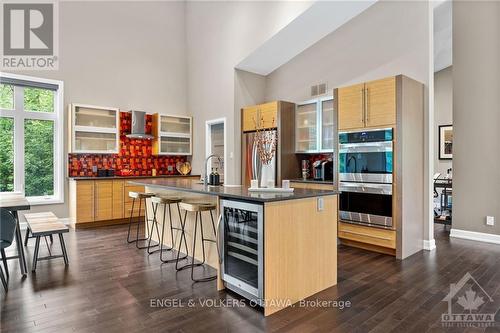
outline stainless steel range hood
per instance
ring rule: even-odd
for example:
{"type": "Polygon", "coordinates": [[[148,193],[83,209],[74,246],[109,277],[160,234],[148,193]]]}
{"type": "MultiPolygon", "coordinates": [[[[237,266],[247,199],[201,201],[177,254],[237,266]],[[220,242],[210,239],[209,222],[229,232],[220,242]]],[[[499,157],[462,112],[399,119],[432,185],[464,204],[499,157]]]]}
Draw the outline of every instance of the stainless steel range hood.
{"type": "Polygon", "coordinates": [[[132,115],[132,120],[131,133],[125,136],[129,137],[127,138],[142,139],[152,139],[155,137],[153,136],[145,133],[146,112],[138,111],[131,111],[132,115]]]}

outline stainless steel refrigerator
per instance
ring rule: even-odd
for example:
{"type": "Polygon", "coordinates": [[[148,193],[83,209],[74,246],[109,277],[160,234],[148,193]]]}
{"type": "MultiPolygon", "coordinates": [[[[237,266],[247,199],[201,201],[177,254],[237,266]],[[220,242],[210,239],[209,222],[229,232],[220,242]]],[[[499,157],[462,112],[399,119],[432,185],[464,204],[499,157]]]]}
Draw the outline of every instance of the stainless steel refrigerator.
{"type": "MultiPolygon", "coordinates": [[[[300,174],[300,167],[295,152],[295,104],[289,102],[277,101],[277,109],[275,115],[273,115],[273,126],[265,129],[277,134],[277,143],[275,155],[269,164],[265,165],[260,161],[257,146],[254,141],[256,135],[255,126],[246,126],[244,121],[257,117],[259,117],[260,113],[265,114],[269,112],[269,105],[251,106],[241,109],[242,121],[241,152],[241,181],[242,185],[249,187],[251,179],[258,179],[260,186],[265,187],[269,180],[275,180],[275,186],[281,186],[282,179],[291,179],[298,178],[300,174]],[[245,109],[250,113],[245,116],[245,109]]],[[[269,118],[269,113],[265,116],[269,118]]]]}
{"type": "MultiPolygon", "coordinates": [[[[250,186],[251,179],[258,179],[261,187],[266,187],[269,180],[273,180],[276,186],[276,180],[278,179],[277,166],[277,160],[276,156],[279,154],[279,147],[277,147],[275,155],[269,164],[263,164],[259,157],[258,149],[255,140],[256,132],[247,132],[242,134],[243,148],[244,146],[243,155],[244,166],[243,169],[244,173],[243,177],[243,185],[250,186]]],[[[276,135],[277,130],[269,130],[276,135]]]]}

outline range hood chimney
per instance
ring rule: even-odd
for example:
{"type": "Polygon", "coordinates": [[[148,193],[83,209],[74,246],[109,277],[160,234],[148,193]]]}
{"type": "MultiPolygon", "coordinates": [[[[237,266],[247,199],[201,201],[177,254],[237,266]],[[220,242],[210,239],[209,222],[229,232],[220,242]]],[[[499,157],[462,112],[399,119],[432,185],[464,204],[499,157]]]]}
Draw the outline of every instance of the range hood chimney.
{"type": "Polygon", "coordinates": [[[151,135],[145,133],[146,112],[139,111],[135,111],[131,111],[132,116],[132,120],[131,133],[125,136],[129,138],[140,139],[151,139],[155,138],[151,135]]]}

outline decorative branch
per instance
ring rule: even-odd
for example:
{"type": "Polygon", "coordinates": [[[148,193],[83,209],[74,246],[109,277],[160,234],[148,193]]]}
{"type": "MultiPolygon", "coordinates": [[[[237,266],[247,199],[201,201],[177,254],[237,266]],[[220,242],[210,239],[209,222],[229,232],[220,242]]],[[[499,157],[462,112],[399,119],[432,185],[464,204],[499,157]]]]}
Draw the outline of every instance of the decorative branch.
{"type": "MultiPolygon", "coordinates": [[[[278,132],[271,130],[266,130],[264,126],[264,120],[261,116],[258,122],[253,118],[256,130],[256,134],[254,138],[254,141],[257,146],[257,151],[259,155],[259,159],[263,164],[268,165],[272,160],[276,154],[276,150],[278,138],[278,132]]],[[[271,128],[275,128],[275,120],[273,116],[271,128]]]]}

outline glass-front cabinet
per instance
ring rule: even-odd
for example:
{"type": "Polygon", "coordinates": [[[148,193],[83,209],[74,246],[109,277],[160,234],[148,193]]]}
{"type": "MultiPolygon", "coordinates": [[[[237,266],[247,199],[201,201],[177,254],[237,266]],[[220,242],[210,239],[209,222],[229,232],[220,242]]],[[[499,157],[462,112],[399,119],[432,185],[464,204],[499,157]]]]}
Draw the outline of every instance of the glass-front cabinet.
{"type": "Polygon", "coordinates": [[[324,97],[297,104],[296,111],[296,130],[295,134],[296,138],[296,153],[333,152],[334,144],[334,105],[332,97],[324,97]]]}
{"type": "Polygon", "coordinates": [[[71,104],[70,109],[69,116],[71,136],[69,151],[72,153],[118,153],[119,149],[119,109],[115,108],[85,105],[81,104],[71,104]]]}
{"type": "Polygon", "coordinates": [[[333,99],[328,99],[320,101],[321,105],[321,129],[320,151],[333,151],[334,147],[334,106],[333,99]]]}
{"type": "Polygon", "coordinates": [[[156,155],[192,155],[192,117],[167,115],[153,114],[153,131],[155,135],[155,139],[153,141],[153,153],[156,155]]]}
{"type": "Polygon", "coordinates": [[[318,135],[317,120],[317,102],[316,101],[297,105],[296,112],[296,151],[301,152],[318,151],[317,140],[318,135]]]}

